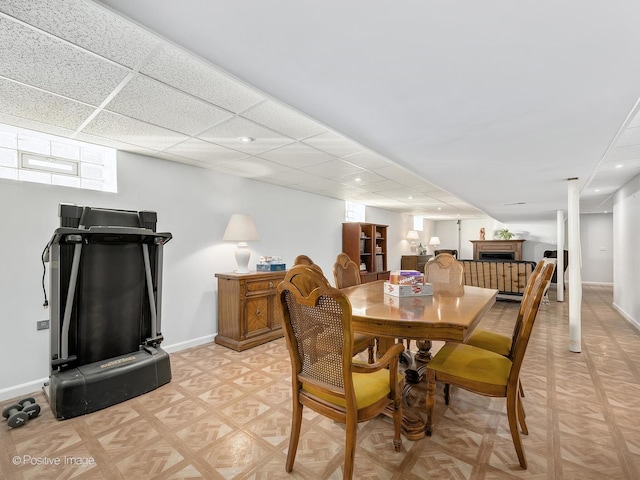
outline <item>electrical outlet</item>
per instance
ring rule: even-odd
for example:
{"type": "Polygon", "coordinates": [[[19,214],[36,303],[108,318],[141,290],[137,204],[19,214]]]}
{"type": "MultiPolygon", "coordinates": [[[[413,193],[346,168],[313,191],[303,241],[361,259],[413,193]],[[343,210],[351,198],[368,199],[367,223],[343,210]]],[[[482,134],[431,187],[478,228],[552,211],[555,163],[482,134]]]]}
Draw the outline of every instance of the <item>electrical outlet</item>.
{"type": "Polygon", "coordinates": [[[37,330],[45,330],[50,328],[50,324],[48,319],[46,320],[37,321],[37,330]]]}

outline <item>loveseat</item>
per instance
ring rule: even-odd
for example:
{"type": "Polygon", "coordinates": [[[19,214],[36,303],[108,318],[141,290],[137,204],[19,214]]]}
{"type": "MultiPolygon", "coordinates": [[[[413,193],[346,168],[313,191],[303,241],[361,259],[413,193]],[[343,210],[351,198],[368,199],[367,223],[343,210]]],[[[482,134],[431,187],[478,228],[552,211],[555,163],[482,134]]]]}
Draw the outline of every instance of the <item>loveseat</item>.
{"type": "Polygon", "coordinates": [[[510,260],[457,260],[463,265],[464,271],[464,284],[477,287],[497,289],[499,292],[497,298],[502,299],[521,300],[529,277],[537,265],[532,261],[510,260]]]}

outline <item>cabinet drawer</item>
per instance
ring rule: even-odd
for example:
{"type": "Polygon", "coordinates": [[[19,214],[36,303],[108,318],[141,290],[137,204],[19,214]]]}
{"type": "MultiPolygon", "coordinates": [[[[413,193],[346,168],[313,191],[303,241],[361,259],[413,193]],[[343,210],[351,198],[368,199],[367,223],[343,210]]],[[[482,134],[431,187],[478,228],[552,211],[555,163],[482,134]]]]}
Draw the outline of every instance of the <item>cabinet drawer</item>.
{"type": "Polygon", "coordinates": [[[276,290],[277,286],[281,279],[274,280],[264,279],[259,280],[246,281],[245,285],[246,293],[249,294],[255,294],[268,292],[276,290]]]}

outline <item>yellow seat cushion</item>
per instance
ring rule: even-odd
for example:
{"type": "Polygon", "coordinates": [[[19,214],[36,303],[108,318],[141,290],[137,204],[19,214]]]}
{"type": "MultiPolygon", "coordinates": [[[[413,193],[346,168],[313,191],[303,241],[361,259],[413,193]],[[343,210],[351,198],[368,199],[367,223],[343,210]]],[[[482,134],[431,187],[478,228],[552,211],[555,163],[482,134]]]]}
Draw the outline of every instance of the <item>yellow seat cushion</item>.
{"type": "Polygon", "coordinates": [[[504,356],[508,356],[510,352],[512,340],[511,337],[485,330],[480,329],[473,332],[470,338],[465,342],[466,344],[481,348],[497,353],[504,356]]]}
{"type": "Polygon", "coordinates": [[[507,386],[512,363],[508,358],[494,352],[465,344],[447,343],[435,355],[428,364],[427,369],[457,377],[492,385],[507,386]]]}
{"type": "MultiPolygon", "coordinates": [[[[372,373],[353,373],[352,376],[358,410],[371,405],[390,393],[389,372],[386,368],[372,373]]],[[[319,391],[312,386],[303,383],[303,389],[316,396],[339,406],[346,407],[346,403],[345,399],[333,396],[319,391]]]]}

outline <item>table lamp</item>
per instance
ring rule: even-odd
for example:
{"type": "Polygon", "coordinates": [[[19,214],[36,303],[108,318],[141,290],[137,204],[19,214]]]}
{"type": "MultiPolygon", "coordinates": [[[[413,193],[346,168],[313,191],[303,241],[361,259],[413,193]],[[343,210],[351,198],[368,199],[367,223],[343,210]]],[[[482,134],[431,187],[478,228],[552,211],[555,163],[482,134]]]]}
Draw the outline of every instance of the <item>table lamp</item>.
{"type": "Polygon", "coordinates": [[[233,214],[230,219],[223,236],[223,241],[231,241],[238,242],[235,256],[238,268],[234,273],[249,273],[248,265],[250,257],[250,251],[246,242],[260,240],[254,223],[250,215],[242,214],[233,214]]]}
{"type": "Polygon", "coordinates": [[[415,240],[418,240],[419,238],[418,232],[414,230],[409,230],[406,236],[407,239],[410,240],[410,244],[411,252],[415,252],[416,250],[416,244],[415,240]]]}
{"type": "Polygon", "coordinates": [[[434,250],[434,256],[435,254],[435,248],[441,244],[439,237],[435,236],[433,237],[431,237],[429,243],[432,247],[434,250]]]}

